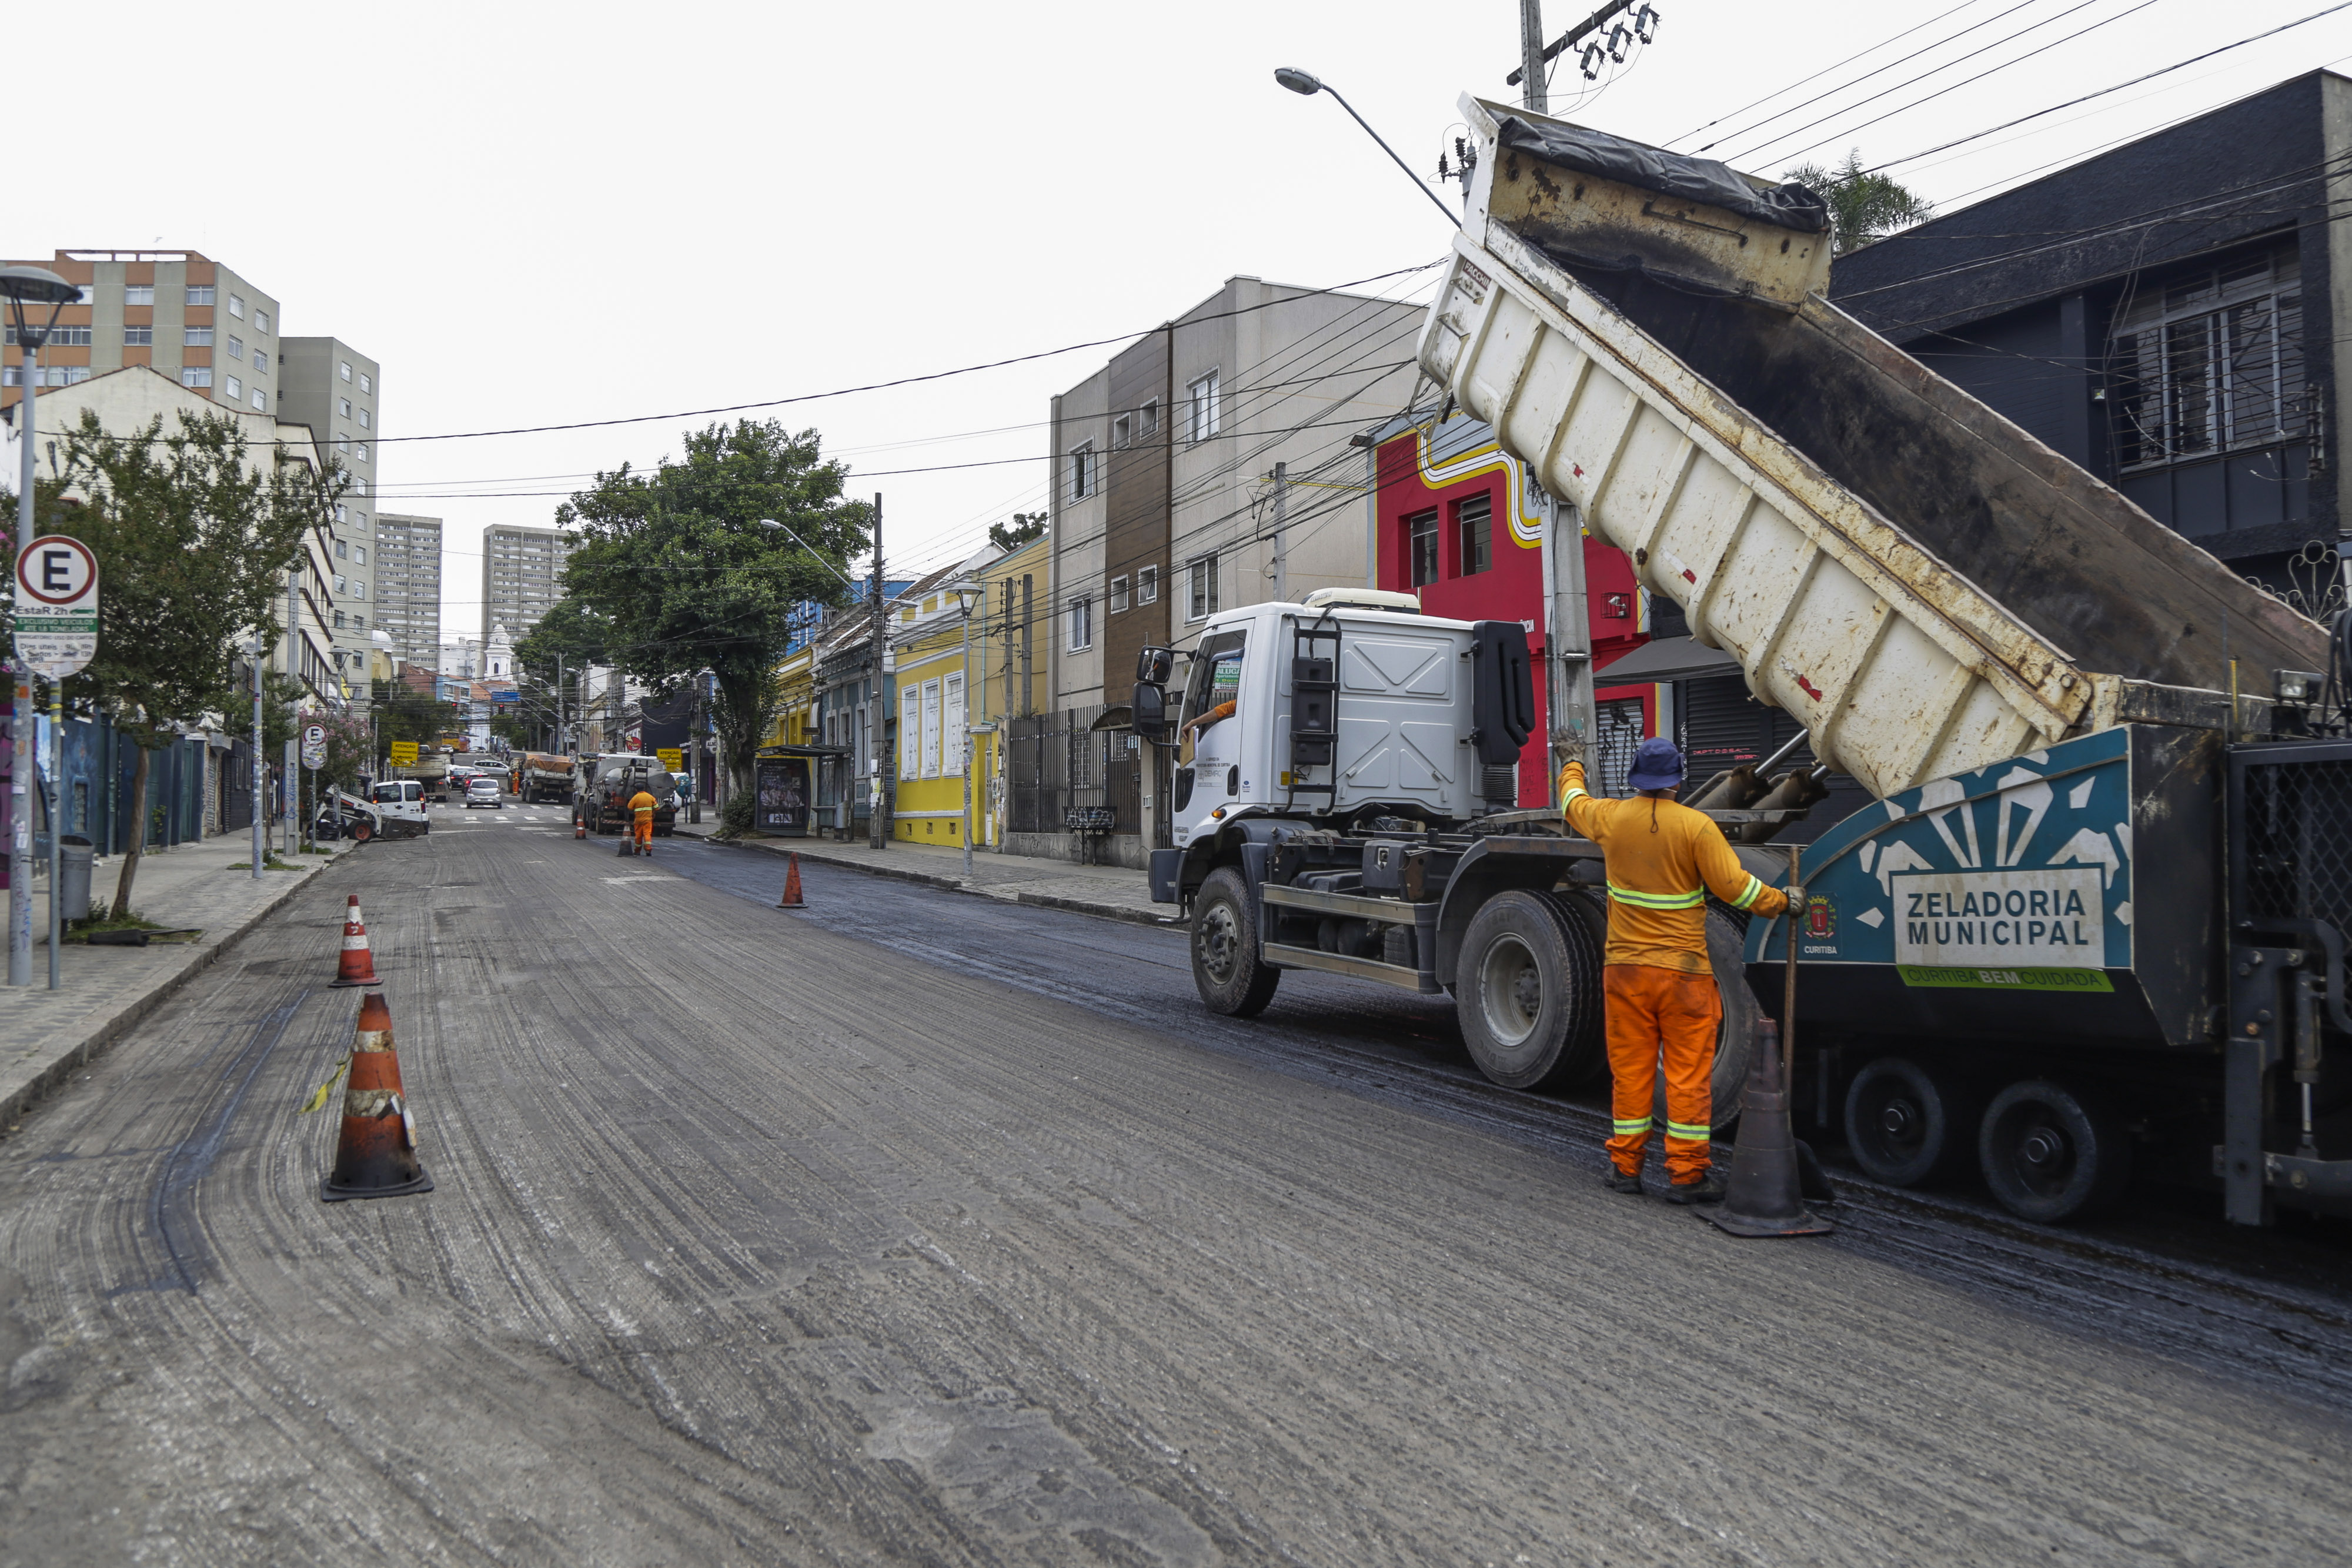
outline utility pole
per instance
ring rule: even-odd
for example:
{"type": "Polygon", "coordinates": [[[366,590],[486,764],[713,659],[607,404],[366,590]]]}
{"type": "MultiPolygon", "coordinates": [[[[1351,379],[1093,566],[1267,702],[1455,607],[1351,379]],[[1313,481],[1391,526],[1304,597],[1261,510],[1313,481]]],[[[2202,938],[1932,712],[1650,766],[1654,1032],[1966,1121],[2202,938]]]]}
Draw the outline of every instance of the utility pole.
{"type": "MultiPolygon", "coordinates": [[[[971,726],[971,617],[975,596],[971,591],[958,591],[962,608],[962,690],[964,697],[962,722],[962,807],[963,820],[961,832],[965,880],[969,883],[974,874],[972,841],[974,823],[971,789],[973,750],[971,726]]],[[[979,603],[985,609],[985,589],[979,590],[979,603]]]]}
{"type": "MultiPolygon", "coordinates": [[[[1286,462],[1277,461],[1271,475],[1274,486],[1273,505],[1274,516],[1273,537],[1273,600],[1276,602],[1287,602],[1286,581],[1286,462]]],[[[1524,0],[1530,8],[1537,4],[1537,0],[1524,0]]]]}
{"type": "Polygon", "coordinates": [[[267,855],[267,828],[264,803],[267,771],[264,746],[265,717],[264,711],[264,636],[257,626],[253,638],[253,728],[251,796],[251,878],[257,881],[264,879],[267,855]]]}
{"type": "Polygon", "coordinates": [[[1521,0],[1522,65],[1521,69],[1524,78],[1523,104],[1530,112],[1547,113],[1548,100],[1544,69],[1544,46],[1540,0],[1521,0]]]}
{"type": "Polygon", "coordinates": [[[878,851],[887,843],[884,812],[886,793],[882,778],[886,706],[884,671],[886,650],[886,630],[882,537],[883,497],[877,492],[874,500],[872,578],[869,584],[872,623],[870,655],[873,684],[869,710],[869,750],[871,768],[869,789],[869,847],[878,851]]]}

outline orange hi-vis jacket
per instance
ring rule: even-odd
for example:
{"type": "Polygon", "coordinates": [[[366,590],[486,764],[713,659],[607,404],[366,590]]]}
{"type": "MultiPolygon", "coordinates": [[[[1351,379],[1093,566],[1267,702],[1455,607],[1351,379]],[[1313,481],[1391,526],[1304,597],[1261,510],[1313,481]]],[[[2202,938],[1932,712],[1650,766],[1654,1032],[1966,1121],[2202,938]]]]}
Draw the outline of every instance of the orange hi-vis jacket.
{"type": "Polygon", "coordinates": [[[1788,896],[1745,871],[1717,824],[1701,811],[1655,797],[1602,800],[1587,792],[1582,764],[1570,762],[1562,773],[1560,792],[1565,817],[1574,830],[1603,849],[1610,899],[1609,933],[1603,963],[1653,967],[1696,974],[1710,974],[1705,932],[1705,894],[1710,891],[1730,906],[1771,917],[1786,910],[1788,896]]]}
{"type": "Polygon", "coordinates": [[[644,819],[650,818],[657,809],[658,803],[656,798],[647,791],[641,789],[628,802],[629,808],[637,818],[644,819]]]}

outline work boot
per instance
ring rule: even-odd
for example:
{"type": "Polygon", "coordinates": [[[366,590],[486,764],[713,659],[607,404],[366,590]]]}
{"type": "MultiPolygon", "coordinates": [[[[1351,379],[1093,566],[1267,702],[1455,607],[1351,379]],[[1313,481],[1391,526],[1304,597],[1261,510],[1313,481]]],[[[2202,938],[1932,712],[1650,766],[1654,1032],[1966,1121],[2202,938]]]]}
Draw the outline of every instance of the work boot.
{"type": "Polygon", "coordinates": [[[1664,1195],[1667,1202],[1677,1205],[1712,1205],[1723,1202],[1727,1189],[1722,1177],[1710,1168],[1695,1179],[1672,1181],[1664,1195]]]}
{"type": "Polygon", "coordinates": [[[1612,1166],[1604,1176],[1604,1186],[1612,1191],[1622,1194],[1640,1195],[1643,1189],[1639,1172],[1628,1173],[1619,1171],[1612,1166]]]}

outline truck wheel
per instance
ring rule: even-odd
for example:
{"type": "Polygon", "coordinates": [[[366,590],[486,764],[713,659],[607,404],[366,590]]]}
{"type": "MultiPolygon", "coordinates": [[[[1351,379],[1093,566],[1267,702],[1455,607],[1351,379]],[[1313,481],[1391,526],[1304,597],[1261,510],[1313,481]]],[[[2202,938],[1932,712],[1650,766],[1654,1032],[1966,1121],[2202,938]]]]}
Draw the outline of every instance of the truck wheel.
{"type": "Polygon", "coordinates": [[[1507,1088],[1532,1089],[1564,1087],[1568,1079],[1591,1071],[1588,1037],[1598,1032],[1601,1007],[1599,952],[1582,921],[1547,894],[1515,889],[1490,899],[1472,919],[1463,942],[1455,991],[1464,1039],[1475,1065],[1490,1080],[1507,1088]]]}
{"type": "Polygon", "coordinates": [[[1845,1138],[1856,1164],[1871,1177],[1895,1186],[1910,1187],[1950,1174],[1968,1151],[1968,1129],[1976,1123],[1973,1109],[1914,1062],[1899,1057],[1884,1057],[1869,1062],[1855,1075],[1844,1102],[1845,1138]]]}
{"type": "Polygon", "coordinates": [[[1262,963],[1256,923],[1244,876],[1238,870],[1227,866],[1210,874],[1195,896],[1191,941],[1192,969],[1199,994],[1212,1011],[1229,1017],[1251,1018],[1263,1011],[1275,994],[1280,971],[1262,963]]]}
{"type": "Polygon", "coordinates": [[[1998,1202],[2021,1218],[2052,1224],[2093,1217],[2119,1198],[2130,1177],[2130,1150],[2126,1134],[2105,1110],[2052,1082],[2031,1079],[2011,1084],[1996,1095],[1983,1115],[1978,1150],[1985,1178],[1998,1202]]]}
{"type": "Polygon", "coordinates": [[[354,825],[352,835],[355,842],[365,843],[373,838],[373,831],[371,825],[363,821],[354,825]]]}

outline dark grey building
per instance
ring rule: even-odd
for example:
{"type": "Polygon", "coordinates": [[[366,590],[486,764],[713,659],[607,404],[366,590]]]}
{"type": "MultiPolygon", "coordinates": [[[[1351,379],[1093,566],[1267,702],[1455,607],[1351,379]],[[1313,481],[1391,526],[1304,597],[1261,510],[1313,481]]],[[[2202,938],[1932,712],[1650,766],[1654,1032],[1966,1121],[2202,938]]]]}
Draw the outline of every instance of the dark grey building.
{"type": "Polygon", "coordinates": [[[2245,575],[2317,610],[2340,580],[2338,476],[2348,427],[2337,386],[2348,350],[2337,275],[2352,288],[2352,78],[2319,70],[1931,221],[1837,260],[1832,299],[2245,575]]]}

